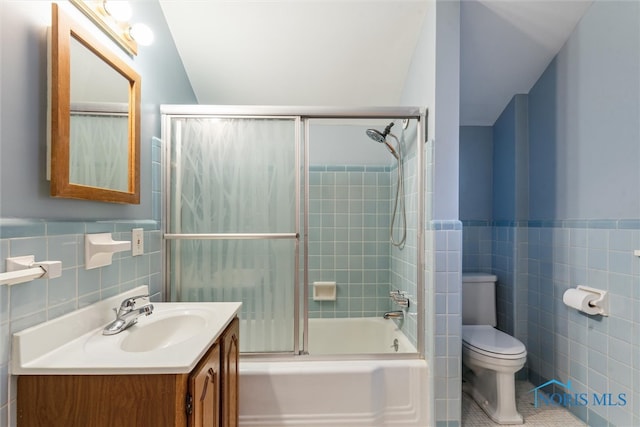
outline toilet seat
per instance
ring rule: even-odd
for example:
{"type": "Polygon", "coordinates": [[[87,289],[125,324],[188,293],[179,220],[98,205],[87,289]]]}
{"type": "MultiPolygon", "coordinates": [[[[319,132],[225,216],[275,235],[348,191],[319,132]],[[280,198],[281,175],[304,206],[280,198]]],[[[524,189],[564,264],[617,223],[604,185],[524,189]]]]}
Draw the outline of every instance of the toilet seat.
{"type": "Polygon", "coordinates": [[[462,336],[463,346],[469,350],[485,356],[500,359],[510,360],[519,359],[526,357],[526,349],[523,343],[517,339],[489,325],[462,325],[462,336]]]}

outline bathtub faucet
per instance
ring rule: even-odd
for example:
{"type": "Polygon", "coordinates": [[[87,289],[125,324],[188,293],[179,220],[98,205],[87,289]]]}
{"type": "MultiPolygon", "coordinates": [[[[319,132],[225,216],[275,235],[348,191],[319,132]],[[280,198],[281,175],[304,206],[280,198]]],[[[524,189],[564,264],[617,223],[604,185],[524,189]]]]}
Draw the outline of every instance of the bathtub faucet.
{"type": "Polygon", "coordinates": [[[398,290],[394,291],[392,291],[388,294],[393,302],[401,307],[405,308],[409,308],[410,304],[410,301],[408,296],[406,292],[398,290]]]}
{"type": "Polygon", "coordinates": [[[397,311],[393,311],[385,312],[383,316],[384,319],[404,319],[404,312],[401,310],[395,310],[397,311]]]}

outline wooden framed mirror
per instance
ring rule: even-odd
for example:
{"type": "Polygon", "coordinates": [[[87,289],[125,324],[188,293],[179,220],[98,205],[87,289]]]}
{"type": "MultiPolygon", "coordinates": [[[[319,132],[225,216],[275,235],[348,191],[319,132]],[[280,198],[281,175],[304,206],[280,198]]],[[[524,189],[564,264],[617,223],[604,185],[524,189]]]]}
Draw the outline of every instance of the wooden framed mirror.
{"type": "Polygon", "coordinates": [[[141,78],[134,70],[112,52],[95,40],[91,34],[59,9],[58,4],[52,3],[52,21],[50,45],[50,164],[51,196],[57,197],[92,200],[106,202],[140,204],[140,92],[141,78]]]}

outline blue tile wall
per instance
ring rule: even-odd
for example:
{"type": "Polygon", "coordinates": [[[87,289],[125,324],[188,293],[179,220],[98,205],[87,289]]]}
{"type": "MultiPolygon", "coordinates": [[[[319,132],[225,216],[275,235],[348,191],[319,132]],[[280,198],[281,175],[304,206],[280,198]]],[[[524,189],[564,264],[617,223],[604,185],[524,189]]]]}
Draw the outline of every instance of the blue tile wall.
{"type": "Polygon", "coordinates": [[[433,220],[434,180],[434,140],[428,140],[425,147],[425,172],[426,176],[424,278],[424,310],[425,314],[424,353],[432,372],[428,402],[433,411],[433,425],[457,427],[461,424],[461,280],[463,249],[462,244],[462,223],[457,220],[433,220]]]}
{"type": "Polygon", "coordinates": [[[434,346],[429,358],[434,364],[433,373],[434,378],[435,418],[437,425],[459,425],[461,413],[461,285],[462,259],[462,229],[460,221],[430,221],[431,229],[427,233],[432,252],[427,254],[427,260],[431,259],[434,269],[431,277],[435,286],[426,296],[433,299],[432,304],[427,303],[427,307],[433,307],[434,313],[431,317],[427,312],[427,324],[433,323],[434,346]]]}
{"type": "Polygon", "coordinates": [[[151,146],[152,152],[152,219],[146,220],[75,221],[34,219],[0,218],[0,272],[5,272],[5,258],[23,255],[34,255],[36,260],[58,260],[62,262],[62,276],[54,279],[41,279],[11,286],[0,286],[0,426],[15,425],[15,383],[10,374],[11,334],[57,317],[138,286],[148,285],[154,302],[163,300],[162,271],[162,234],[160,230],[161,212],[161,140],[153,137],[151,146]],[[144,255],[132,257],[130,251],[115,253],[111,265],[89,270],[84,269],[84,234],[110,232],[115,240],[131,240],[132,228],[144,228],[144,255]]]}
{"type": "Polygon", "coordinates": [[[389,291],[390,287],[390,262],[389,226],[391,214],[391,168],[386,166],[329,166],[310,166],[309,178],[309,317],[359,317],[380,316],[390,309],[389,291]],[[337,281],[337,301],[313,301],[313,281],[337,281]]]}
{"type": "Polygon", "coordinates": [[[563,382],[570,380],[575,389],[589,394],[624,393],[627,397],[625,406],[588,405],[569,409],[590,425],[628,426],[640,424],[640,259],[632,253],[640,247],[640,229],[628,229],[629,221],[610,221],[587,221],[580,223],[565,221],[553,227],[542,226],[529,228],[529,260],[530,298],[536,301],[528,306],[529,334],[528,342],[530,379],[536,384],[554,377],[563,382]],[[584,285],[609,291],[611,314],[607,317],[586,315],[563,304],[561,294],[577,285],[584,285]]]}
{"type": "Polygon", "coordinates": [[[11,334],[62,315],[138,286],[149,285],[153,300],[158,301],[162,299],[161,256],[161,233],[157,221],[75,222],[68,222],[8,219],[0,219],[0,272],[5,272],[5,258],[25,255],[34,255],[36,260],[62,260],[62,277],[36,280],[11,286],[0,286],[0,410],[3,424],[11,411],[15,414],[15,382],[11,381],[10,372],[11,334]],[[111,232],[115,240],[131,240],[131,228],[144,228],[145,254],[134,258],[129,251],[114,254],[112,265],[89,270],[84,269],[84,233],[111,232]]]}
{"type": "MultiPolygon", "coordinates": [[[[380,316],[387,311],[400,308],[392,306],[388,295],[391,289],[405,291],[411,300],[408,316],[398,325],[416,346],[418,329],[417,322],[417,273],[416,269],[417,251],[417,157],[414,149],[404,154],[404,195],[407,223],[407,240],[402,250],[390,245],[390,229],[398,181],[397,166],[338,166],[334,165],[310,166],[309,176],[309,317],[357,317],[380,316]],[[313,281],[337,281],[337,301],[313,301],[313,281]]],[[[402,234],[401,226],[404,220],[399,209],[395,219],[394,238],[397,242],[402,234]]]]}
{"type": "Polygon", "coordinates": [[[463,272],[492,272],[492,227],[490,221],[463,221],[463,250],[462,254],[463,258],[463,272]]]}
{"type": "Polygon", "coordinates": [[[515,227],[494,227],[492,231],[492,269],[498,280],[496,285],[496,289],[498,328],[512,335],[514,332],[514,314],[515,294],[514,284],[516,248],[515,231],[515,227]]]}
{"type": "MultiPolygon", "coordinates": [[[[634,256],[634,250],[640,249],[640,228],[637,220],[563,220],[555,221],[495,222],[490,224],[492,231],[492,271],[499,276],[498,306],[500,327],[514,334],[526,344],[528,353],[527,370],[529,379],[535,386],[554,378],[564,383],[571,381],[573,392],[593,394],[611,393],[615,396],[623,392],[627,403],[623,406],[594,405],[592,400],[588,406],[573,406],[568,408],[589,425],[618,426],[640,425],[640,257],[634,256]],[[607,317],[586,315],[566,306],[562,301],[563,292],[578,285],[584,285],[609,291],[611,312],[607,317]]],[[[487,232],[483,229],[479,232],[477,223],[465,221],[465,244],[474,247],[481,244],[473,238],[486,238],[487,232]]],[[[465,261],[477,262],[477,257],[465,248],[465,261]]]]}

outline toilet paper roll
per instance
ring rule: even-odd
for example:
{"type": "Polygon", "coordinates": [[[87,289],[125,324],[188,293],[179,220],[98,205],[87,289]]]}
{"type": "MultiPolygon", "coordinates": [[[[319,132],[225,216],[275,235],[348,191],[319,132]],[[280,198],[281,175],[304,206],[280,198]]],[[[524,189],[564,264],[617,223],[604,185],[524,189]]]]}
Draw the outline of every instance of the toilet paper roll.
{"type": "Polygon", "coordinates": [[[594,305],[593,302],[599,298],[599,295],[594,293],[572,288],[567,290],[563,295],[563,300],[564,304],[590,315],[599,314],[600,308],[594,305]]]}

